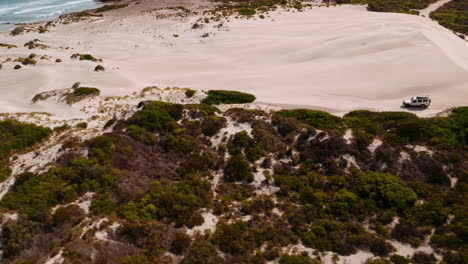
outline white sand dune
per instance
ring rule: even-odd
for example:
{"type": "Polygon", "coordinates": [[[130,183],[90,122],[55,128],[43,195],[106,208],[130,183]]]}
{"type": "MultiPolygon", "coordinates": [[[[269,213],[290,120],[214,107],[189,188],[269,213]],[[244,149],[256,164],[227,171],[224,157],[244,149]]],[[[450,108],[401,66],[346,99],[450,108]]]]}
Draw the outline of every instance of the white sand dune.
{"type": "MultiPolygon", "coordinates": [[[[46,34],[31,33],[15,37],[0,35],[2,42],[22,44],[37,37],[54,47],[69,46],[74,50],[54,49],[33,51],[37,53],[63,58],[64,62],[60,64],[40,62],[37,66],[15,71],[11,69],[15,64],[7,63],[0,72],[0,112],[25,111],[48,111],[29,104],[29,100],[38,92],[70,87],[76,81],[99,88],[103,91],[103,96],[128,94],[150,85],[188,87],[195,89],[218,89],[237,90],[255,94],[260,102],[275,104],[290,108],[301,107],[324,109],[336,114],[342,114],[355,109],[388,110],[400,111],[401,101],[410,96],[422,94],[431,96],[433,103],[428,110],[414,112],[420,115],[429,115],[454,106],[468,105],[468,43],[436,23],[424,17],[401,14],[367,12],[365,6],[340,6],[336,7],[315,7],[311,10],[294,13],[281,10],[273,12],[265,19],[231,19],[218,29],[219,22],[211,22],[202,29],[192,30],[191,25],[200,17],[190,17],[186,19],[156,19],[154,14],[146,13],[124,17],[107,17],[101,21],[59,26],[46,34]],[[94,63],[68,59],[75,52],[92,54],[104,59],[105,73],[93,73],[94,63]],[[203,33],[214,33],[203,39],[203,33]]],[[[32,52],[25,49],[0,49],[0,57],[24,56],[32,52]]]]}

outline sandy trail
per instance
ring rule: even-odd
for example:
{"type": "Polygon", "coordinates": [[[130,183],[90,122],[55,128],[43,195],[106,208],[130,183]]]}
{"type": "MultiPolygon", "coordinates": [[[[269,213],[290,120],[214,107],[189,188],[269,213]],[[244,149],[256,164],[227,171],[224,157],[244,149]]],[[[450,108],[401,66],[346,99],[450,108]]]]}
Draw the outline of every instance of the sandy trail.
{"type": "Polygon", "coordinates": [[[427,8],[420,10],[420,15],[422,16],[429,17],[429,14],[434,11],[436,10],[445,4],[453,0],[439,0],[439,1],[432,4],[427,7],[427,8]]]}
{"type": "MultiPolygon", "coordinates": [[[[265,19],[232,19],[228,22],[211,22],[202,29],[192,30],[191,26],[199,17],[156,19],[156,13],[140,12],[132,16],[108,17],[100,21],[58,26],[46,34],[32,33],[15,37],[1,35],[2,41],[19,45],[37,37],[56,48],[33,52],[63,59],[64,63],[40,62],[37,66],[17,71],[12,70],[13,63],[5,64],[0,73],[0,112],[27,111],[48,111],[42,106],[30,105],[29,100],[38,92],[70,87],[76,81],[102,89],[103,96],[128,94],[150,85],[187,87],[206,90],[211,89],[239,90],[255,94],[260,102],[280,105],[288,108],[307,107],[327,110],[335,114],[341,114],[357,109],[400,111],[401,100],[419,94],[432,96],[433,105],[427,110],[414,112],[422,116],[430,115],[448,108],[468,104],[468,44],[445,28],[426,18],[401,14],[367,12],[364,6],[345,6],[334,7],[315,7],[310,10],[292,13],[281,10],[273,12],[265,19]],[[105,73],[92,72],[96,64],[68,59],[75,52],[92,54],[104,59],[105,73]],[[57,49],[61,46],[70,46],[72,50],[57,49]],[[201,37],[205,33],[209,33],[209,37],[201,37]]],[[[20,48],[0,51],[0,57],[27,56],[31,51],[20,48]]]]}

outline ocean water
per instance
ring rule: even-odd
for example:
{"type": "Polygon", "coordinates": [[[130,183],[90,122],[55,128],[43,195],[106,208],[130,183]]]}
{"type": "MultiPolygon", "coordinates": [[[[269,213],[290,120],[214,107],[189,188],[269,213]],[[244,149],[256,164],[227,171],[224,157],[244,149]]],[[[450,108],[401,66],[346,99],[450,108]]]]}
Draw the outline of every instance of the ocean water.
{"type": "Polygon", "coordinates": [[[0,29],[13,28],[15,23],[25,23],[41,21],[54,19],[63,14],[73,12],[84,10],[97,7],[101,5],[98,1],[94,0],[0,0],[0,29]]]}

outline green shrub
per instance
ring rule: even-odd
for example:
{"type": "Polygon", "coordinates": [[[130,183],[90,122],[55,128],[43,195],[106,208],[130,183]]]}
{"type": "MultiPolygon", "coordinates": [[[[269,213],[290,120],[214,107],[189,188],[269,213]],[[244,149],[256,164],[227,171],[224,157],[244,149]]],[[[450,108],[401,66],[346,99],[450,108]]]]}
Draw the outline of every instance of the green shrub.
{"type": "Polygon", "coordinates": [[[298,1],[293,4],[293,8],[297,9],[298,10],[302,10],[303,7],[301,2],[298,1]]]}
{"type": "Polygon", "coordinates": [[[438,21],[441,25],[454,31],[465,34],[468,34],[468,2],[464,0],[454,0],[445,4],[434,12],[430,13],[431,18],[438,21]]]}
{"type": "Polygon", "coordinates": [[[180,232],[177,232],[171,246],[171,252],[175,253],[176,254],[180,254],[189,246],[191,242],[191,238],[184,232],[178,231],[180,232]]]}
{"type": "Polygon", "coordinates": [[[168,151],[172,151],[178,153],[184,154],[188,154],[195,150],[197,145],[195,140],[192,136],[184,134],[183,134],[175,136],[171,135],[170,135],[166,141],[164,142],[164,146],[168,151]]]}
{"type": "Polygon", "coordinates": [[[212,105],[213,104],[239,104],[250,103],[256,100],[255,96],[251,94],[236,91],[216,90],[212,90],[208,91],[208,96],[204,99],[203,99],[201,103],[206,104],[212,105]]]}
{"type": "Polygon", "coordinates": [[[151,190],[137,203],[130,202],[121,210],[121,214],[127,219],[132,220],[137,218],[144,219],[164,220],[168,222],[175,222],[176,226],[186,225],[192,227],[195,223],[199,226],[199,221],[192,221],[200,216],[196,211],[201,208],[206,207],[211,200],[212,196],[210,183],[202,179],[196,175],[188,175],[183,181],[171,186],[163,186],[160,182],[156,181],[151,184],[151,190]]]}
{"type": "Polygon", "coordinates": [[[243,213],[248,215],[253,213],[270,212],[275,206],[274,201],[269,197],[264,195],[260,195],[262,196],[255,197],[249,200],[243,201],[241,210],[243,213]]]}
{"type": "Polygon", "coordinates": [[[390,257],[390,261],[395,264],[409,264],[410,262],[410,260],[402,256],[398,255],[393,255],[390,257]]]}
{"type": "Polygon", "coordinates": [[[394,208],[401,211],[409,208],[414,205],[417,199],[417,195],[411,188],[404,186],[399,178],[387,173],[379,173],[370,171],[359,173],[359,180],[357,188],[358,194],[362,197],[374,200],[379,206],[386,208],[394,208]]]}
{"type": "Polygon", "coordinates": [[[117,9],[124,8],[128,6],[128,4],[113,4],[111,5],[107,5],[100,7],[95,10],[95,13],[100,13],[108,11],[117,9]]]}
{"type": "Polygon", "coordinates": [[[153,101],[148,103],[144,105],[143,109],[134,114],[127,122],[128,124],[137,125],[146,129],[150,131],[157,131],[161,130],[170,131],[174,130],[177,126],[176,121],[182,117],[182,111],[183,107],[179,105],[157,101],[153,101]]]}
{"type": "Polygon", "coordinates": [[[25,148],[30,147],[36,143],[50,136],[53,131],[48,128],[41,127],[31,124],[22,123],[15,120],[8,119],[0,122],[0,160],[4,158],[9,155],[11,150],[20,150],[25,148]]]}
{"type": "Polygon", "coordinates": [[[253,180],[253,175],[252,170],[248,161],[241,155],[234,155],[229,158],[224,169],[224,177],[225,181],[230,182],[243,181],[252,182],[253,180]]]}
{"type": "Polygon", "coordinates": [[[320,129],[339,130],[339,131],[343,130],[343,123],[341,118],[332,115],[326,112],[317,110],[301,109],[295,110],[282,110],[275,113],[277,115],[284,117],[296,119],[303,122],[320,129]]]}
{"type": "Polygon", "coordinates": [[[13,48],[17,48],[17,46],[15,45],[10,44],[0,43],[0,47],[5,47],[9,49],[13,48]]]}
{"type": "Polygon", "coordinates": [[[89,125],[85,122],[81,122],[77,124],[76,125],[77,128],[86,129],[88,126],[89,125]]]}
{"type": "Polygon", "coordinates": [[[73,59],[85,60],[96,62],[102,62],[102,59],[95,58],[93,55],[89,54],[82,54],[76,53],[71,56],[72,60],[73,59]]]}
{"type": "Polygon", "coordinates": [[[418,12],[413,10],[423,9],[427,7],[432,3],[438,0],[368,0],[368,10],[372,11],[381,12],[394,12],[401,13],[418,14],[418,12]]]}
{"type": "Polygon", "coordinates": [[[18,179],[14,186],[14,191],[10,191],[1,202],[1,205],[7,208],[18,211],[27,215],[31,219],[38,221],[46,221],[49,216],[49,210],[55,205],[61,203],[70,202],[78,196],[75,191],[66,184],[60,176],[51,174],[38,176],[31,173],[23,173],[18,179]]]}
{"type": "Polygon", "coordinates": [[[436,184],[446,185],[450,185],[450,179],[447,175],[442,166],[439,162],[433,162],[427,170],[428,179],[429,183],[436,184]]]}
{"type": "Polygon", "coordinates": [[[117,206],[111,199],[109,193],[104,193],[99,195],[93,199],[91,204],[90,209],[94,214],[102,214],[109,215],[116,210],[117,206]]]}
{"type": "Polygon", "coordinates": [[[216,247],[209,242],[205,240],[196,240],[189,248],[186,257],[182,260],[181,264],[216,264],[223,263],[224,260],[219,254],[216,247]]]}
{"type": "Polygon", "coordinates": [[[219,223],[213,236],[213,240],[219,247],[222,251],[227,253],[234,254],[245,255],[251,251],[255,248],[255,240],[252,233],[248,231],[250,231],[247,222],[241,221],[237,221],[231,224],[223,223],[219,223]]]}
{"type": "Polygon", "coordinates": [[[412,143],[425,143],[433,145],[439,145],[445,148],[462,148],[468,141],[468,135],[466,127],[468,126],[468,107],[460,107],[454,109],[451,115],[446,117],[420,118],[413,114],[404,112],[373,112],[364,110],[352,111],[344,116],[344,121],[348,127],[359,130],[371,135],[377,135],[383,138],[389,143],[395,145],[400,145],[412,143]]]}
{"type": "Polygon", "coordinates": [[[105,71],[105,68],[101,65],[97,65],[94,70],[94,71],[98,72],[101,71],[105,71]]]}
{"type": "Polygon", "coordinates": [[[22,63],[24,65],[36,65],[37,63],[37,61],[32,58],[27,58],[23,60],[22,63]]]}
{"type": "Polygon", "coordinates": [[[307,256],[307,254],[299,255],[288,255],[284,254],[286,255],[282,255],[279,261],[279,264],[317,264],[320,263],[316,261],[307,256]]]}
{"type": "Polygon", "coordinates": [[[65,122],[65,124],[53,128],[53,131],[57,133],[61,133],[62,132],[70,129],[71,127],[67,124],[65,122]]]}
{"type": "Polygon", "coordinates": [[[185,92],[186,97],[190,98],[194,96],[196,92],[196,90],[189,89],[188,88],[185,92]]]}
{"type": "Polygon", "coordinates": [[[88,144],[90,149],[89,150],[89,156],[95,158],[101,162],[101,163],[105,163],[111,158],[113,154],[115,149],[114,144],[114,139],[108,136],[104,135],[100,136],[98,136],[90,140],[88,144]]]}
{"type": "Polygon", "coordinates": [[[158,142],[156,136],[152,133],[139,126],[135,125],[132,125],[128,126],[126,131],[132,138],[141,142],[147,145],[154,145],[158,142]]]}
{"type": "Polygon", "coordinates": [[[229,152],[232,155],[241,154],[243,149],[250,145],[252,142],[252,140],[246,131],[241,131],[232,136],[227,145],[229,152]]]}
{"type": "Polygon", "coordinates": [[[11,169],[10,169],[2,162],[0,162],[0,182],[2,182],[7,179],[10,175],[11,173],[11,169]]]}
{"type": "Polygon", "coordinates": [[[84,214],[85,212],[77,205],[68,205],[70,206],[60,207],[56,210],[55,211],[51,217],[50,222],[51,225],[56,227],[59,226],[66,224],[75,225],[79,223],[83,220],[85,216],[84,214]]]}
{"type": "Polygon", "coordinates": [[[2,243],[2,247],[4,251],[3,257],[7,258],[13,256],[18,255],[23,249],[27,248],[32,244],[34,235],[38,232],[38,224],[31,221],[21,218],[17,221],[9,221],[3,226],[2,231],[2,237],[6,240],[2,243]]]}
{"type": "Polygon", "coordinates": [[[210,137],[216,135],[224,126],[225,128],[226,120],[224,117],[220,117],[213,115],[211,116],[206,116],[201,123],[201,127],[202,133],[206,136],[210,137]]]}
{"type": "Polygon", "coordinates": [[[241,8],[237,10],[239,14],[240,15],[245,16],[249,16],[249,17],[254,15],[256,14],[256,10],[255,9],[247,8],[241,8]]]}
{"type": "Polygon", "coordinates": [[[92,95],[99,96],[100,94],[100,90],[96,88],[86,87],[79,87],[74,89],[73,94],[76,96],[81,96],[92,95]]]}

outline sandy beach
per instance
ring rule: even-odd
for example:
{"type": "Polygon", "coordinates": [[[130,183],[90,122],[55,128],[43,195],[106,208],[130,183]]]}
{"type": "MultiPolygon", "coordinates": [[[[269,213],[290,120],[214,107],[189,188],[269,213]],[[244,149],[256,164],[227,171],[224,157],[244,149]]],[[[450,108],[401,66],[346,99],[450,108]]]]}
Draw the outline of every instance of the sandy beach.
{"type": "MultiPolygon", "coordinates": [[[[16,49],[0,48],[0,62],[10,58],[27,57],[31,53],[50,56],[50,60],[39,60],[37,66],[25,66],[19,70],[12,69],[18,63],[6,62],[0,72],[0,112],[53,111],[46,106],[30,104],[31,97],[40,92],[68,88],[75,82],[101,89],[101,97],[130,94],[149,86],[190,88],[200,90],[220,89],[244,91],[256,95],[259,103],[278,105],[287,108],[304,108],[322,109],[338,115],[357,109],[367,109],[379,111],[400,111],[402,100],[415,95],[429,95],[432,99],[432,106],[426,110],[413,112],[421,116],[429,116],[449,108],[468,104],[468,43],[451,32],[425,17],[401,14],[368,12],[365,6],[350,5],[306,8],[302,12],[280,9],[268,13],[263,20],[257,15],[251,19],[230,17],[215,21],[200,13],[208,8],[209,2],[180,2],[198,14],[188,14],[185,10],[157,8],[147,0],[138,5],[131,3],[129,7],[105,13],[104,17],[66,25],[58,24],[45,34],[28,33],[12,37],[6,30],[0,33],[0,42],[17,45],[16,49]],[[101,63],[71,59],[73,53],[90,54],[104,61],[101,63]],[[39,39],[50,48],[28,50],[23,44],[34,39],[39,39]],[[98,63],[107,69],[103,72],[95,72],[94,68],[98,63]],[[195,22],[202,26],[193,30],[195,22]],[[58,57],[63,63],[54,63],[58,57]],[[203,21],[207,17],[208,23],[203,21]]],[[[159,7],[170,4],[163,1],[159,7]]]]}

